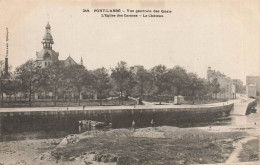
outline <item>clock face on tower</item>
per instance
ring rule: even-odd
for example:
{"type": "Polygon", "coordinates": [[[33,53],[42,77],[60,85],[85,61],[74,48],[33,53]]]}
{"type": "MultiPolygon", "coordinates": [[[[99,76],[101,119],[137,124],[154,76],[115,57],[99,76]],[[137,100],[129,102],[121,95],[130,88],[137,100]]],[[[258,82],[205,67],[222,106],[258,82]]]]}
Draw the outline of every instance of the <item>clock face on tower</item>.
{"type": "Polygon", "coordinates": [[[45,60],[48,59],[52,58],[51,57],[49,53],[47,52],[44,57],[45,60]]]}

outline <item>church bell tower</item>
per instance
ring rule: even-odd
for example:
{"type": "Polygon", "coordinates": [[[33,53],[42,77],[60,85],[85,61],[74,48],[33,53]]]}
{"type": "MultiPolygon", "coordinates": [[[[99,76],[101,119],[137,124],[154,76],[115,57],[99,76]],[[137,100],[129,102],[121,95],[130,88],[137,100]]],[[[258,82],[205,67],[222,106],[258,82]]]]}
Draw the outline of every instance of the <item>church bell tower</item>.
{"type": "Polygon", "coordinates": [[[52,44],[54,44],[52,35],[51,34],[51,27],[49,23],[49,21],[45,28],[45,34],[41,43],[43,44],[43,48],[46,49],[52,49],[52,44]]]}
{"type": "Polygon", "coordinates": [[[43,68],[45,68],[51,65],[53,62],[58,61],[58,59],[59,53],[54,51],[52,48],[52,46],[54,43],[53,38],[51,34],[51,27],[49,23],[49,21],[45,27],[45,33],[41,43],[42,43],[43,47],[43,48],[40,52],[36,52],[36,60],[39,65],[43,68]]]}

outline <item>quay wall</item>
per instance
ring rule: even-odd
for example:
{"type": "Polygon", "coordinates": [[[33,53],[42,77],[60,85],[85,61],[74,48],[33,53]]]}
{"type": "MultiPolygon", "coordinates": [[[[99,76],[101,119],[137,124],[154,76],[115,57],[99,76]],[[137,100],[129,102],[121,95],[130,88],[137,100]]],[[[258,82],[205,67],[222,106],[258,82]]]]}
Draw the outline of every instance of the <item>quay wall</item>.
{"type": "Polygon", "coordinates": [[[214,118],[229,114],[234,105],[235,104],[227,104],[229,105],[213,106],[183,108],[179,107],[175,108],[172,107],[168,108],[134,108],[134,107],[122,109],[112,109],[78,110],[63,110],[41,111],[36,111],[10,112],[12,111],[4,112],[0,112],[0,119],[2,127],[1,130],[4,130],[8,132],[17,131],[38,130],[43,127],[44,130],[49,130],[56,129],[62,130],[67,127],[78,127],[78,121],[88,119],[88,120],[103,121],[107,123],[112,123],[112,127],[114,128],[131,127],[132,120],[135,120],[136,126],[139,127],[150,126],[151,120],[153,119],[156,125],[168,125],[179,126],[185,123],[189,123],[205,121],[209,121],[214,118]],[[42,123],[40,124],[34,124],[36,123],[42,123]]]}
{"type": "Polygon", "coordinates": [[[242,115],[242,116],[250,114],[252,109],[254,109],[257,105],[257,100],[253,99],[249,99],[245,101],[236,102],[234,105],[234,109],[231,113],[233,114],[231,115],[242,115]]]}
{"type": "Polygon", "coordinates": [[[255,99],[251,100],[247,105],[246,114],[252,113],[251,112],[251,110],[255,108],[257,105],[257,100],[255,99]]]}

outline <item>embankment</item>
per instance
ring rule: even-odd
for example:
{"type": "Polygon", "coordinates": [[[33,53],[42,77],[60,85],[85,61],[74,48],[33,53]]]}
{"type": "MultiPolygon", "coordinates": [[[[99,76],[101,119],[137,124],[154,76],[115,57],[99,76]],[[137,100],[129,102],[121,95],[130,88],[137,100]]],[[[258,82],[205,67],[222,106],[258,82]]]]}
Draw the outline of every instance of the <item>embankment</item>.
{"type": "Polygon", "coordinates": [[[246,115],[250,114],[252,109],[254,109],[257,105],[257,100],[253,99],[249,99],[247,100],[240,100],[239,102],[235,102],[234,105],[234,111],[231,113],[234,115],[246,115]]]}
{"type": "Polygon", "coordinates": [[[222,104],[217,104],[197,106],[173,106],[175,105],[167,106],[155,106],[151,107],[143,106],[136,107],[132,106],[116,107],[86,107],[83,111],[82,107],[69,108],[68,110],[65,108],[61,109],[55,108],[41,108],[5,109],[0,111],[1,130],[10,131],[19,131],[42,130],[40,129],[49,130],[62,130],[69,127],[73,129],[78,128],[78,121],[86,119],[99,121],[103,121],[107,123],[112,123],[112,127],[115,128],[130,127],[134,119],[137,127],[142,127],[149,126],[152,119],[155,121],[155,125],[173,125],[177,126],[181,123],[189,123],[205,121],[209,121],[214,118],[229,114],[234,104],[228,104],[224,105],[222,104]]]}

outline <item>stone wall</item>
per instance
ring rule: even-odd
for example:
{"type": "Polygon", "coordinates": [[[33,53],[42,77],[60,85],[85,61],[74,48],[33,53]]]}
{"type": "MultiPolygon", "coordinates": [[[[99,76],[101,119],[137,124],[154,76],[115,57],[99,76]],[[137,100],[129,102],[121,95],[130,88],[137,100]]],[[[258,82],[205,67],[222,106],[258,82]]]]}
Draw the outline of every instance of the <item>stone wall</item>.
{"type": "Polygon", "coordinates": [[[183,124],[187,124],[197,122],[210,121],[214,118],[219,117],[223,115],[228,115],[233,107],[233,103],[228,105],[218,106],[200,107],[180,108],[182,107],[174,108],[143,108],[134,109],[136,108],[116,109],[88,110],[67,110],[39,111],[17,112],[0,112],[2,127],[4,126],[6,131],[17,131],[39,130],[43,129],[51,130],[55,128],[55,130],[62,130],[68,127],[72,127],[74,128],[78,127],[78,121],[87,119],[89,120],[102,121],[108,123],[112,123],[112,127],[115,128],[130,127],[134,119],[137,127],[141,127],[150,126],[152,118],[154,120],[156,125],[165,125],[182,126],[183,124]]]}

